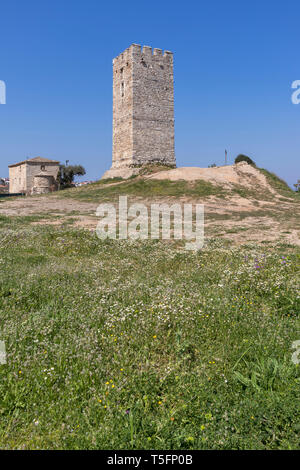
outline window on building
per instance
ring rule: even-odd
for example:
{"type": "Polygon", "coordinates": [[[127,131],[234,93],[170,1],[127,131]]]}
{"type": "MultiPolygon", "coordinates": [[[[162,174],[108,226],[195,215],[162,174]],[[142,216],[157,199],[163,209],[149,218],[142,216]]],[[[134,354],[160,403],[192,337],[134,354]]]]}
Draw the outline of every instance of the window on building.
{"type": "Polygon", "coordinates": [[[41,165],[41,170],[44,171],[45,169],[45,165],[41,165]]]}
{"type": "Polygon", "coordinates": [[[124,90],[125,86],[124,88],[124,82],[121,82],[121,96],[124,97],[124,90]]]}

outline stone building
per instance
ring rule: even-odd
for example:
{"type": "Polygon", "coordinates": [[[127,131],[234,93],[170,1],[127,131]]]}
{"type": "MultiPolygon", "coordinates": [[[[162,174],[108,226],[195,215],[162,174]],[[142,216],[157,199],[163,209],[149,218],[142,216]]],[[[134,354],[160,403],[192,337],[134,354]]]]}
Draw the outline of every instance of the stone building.
{"type": "Polygon", "coordinates": [[[113,148],[112,167],[103,177],[122,176],[122,170],[139,165],[158,162],[169,165],[176,166],[174,146],[174,98],[173,75],[173,56],[171,52],[149,47],[133,44],[113,60],[113,148]]]}
{"type": "Polygon", "coordinates": [[[21,193],[30,194],[37,191],[32,188],[37,188],[37,184],[40,180],[42,187],[45,187],[46,180],[49,187],[49,191],[40,191],[43,192],[48,192],[57,189],[57,183],[56,183],[59,170],[59,162],[40,157],[36,157],[9,166],[9,177],[10,181],[9,188],[9,193],[21,193]]]}

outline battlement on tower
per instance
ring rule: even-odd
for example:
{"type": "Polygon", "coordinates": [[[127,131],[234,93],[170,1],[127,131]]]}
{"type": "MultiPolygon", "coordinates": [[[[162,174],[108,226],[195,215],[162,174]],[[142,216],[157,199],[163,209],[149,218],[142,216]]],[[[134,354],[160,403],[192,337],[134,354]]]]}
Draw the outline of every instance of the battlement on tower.
{"type": "Polygon", "coordinates": [[[157,48],[153,48],[150,46],[142,46],[138,44],[132,44],[120,54],[115,58],[113,60],[113,64],[120,63],[124,61],[129,60],[134,56],[136,58],[140,57],[141,59],[144,58],[159,57],[168,61],[173,61],[173,53],[167,50],[163,51],[162,49],[157,48]]]}

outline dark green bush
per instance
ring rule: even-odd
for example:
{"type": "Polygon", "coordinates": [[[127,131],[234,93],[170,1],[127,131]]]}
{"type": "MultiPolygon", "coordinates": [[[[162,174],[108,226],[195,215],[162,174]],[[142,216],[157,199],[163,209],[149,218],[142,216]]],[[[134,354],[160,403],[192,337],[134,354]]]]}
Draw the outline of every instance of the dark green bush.
{"type": "Polygon", "coordinates": [[[240,162],[245,162],[251,165],[255,165],[255,162],[249,157],[245,155],[241,154],[240,154],[235,158],[235,162],[236,164],[240,162]]]}

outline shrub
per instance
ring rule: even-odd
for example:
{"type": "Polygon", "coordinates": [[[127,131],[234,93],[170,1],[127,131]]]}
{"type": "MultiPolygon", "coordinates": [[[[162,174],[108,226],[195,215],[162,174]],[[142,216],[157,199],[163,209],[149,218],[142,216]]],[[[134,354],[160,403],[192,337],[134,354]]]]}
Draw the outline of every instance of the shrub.
{"type": "Polygon", "coordinates": [[[74,184],[73,184],[75,176],[82,176],[86,174],[86,172],[83,166],[79,165],[60,165],[60,170],[58,176],[58,180],[60,188],[61,189],[69,188],[74,186],[74,184]]]}
{"type": "Polygon", "coordinates": [[[249,157],[245,155],[241,154],[239,154],[235,159],[235,164],[239,163],[240,162],[245,162],[251,165],[255,165],[255,162],[249,157]]]}

